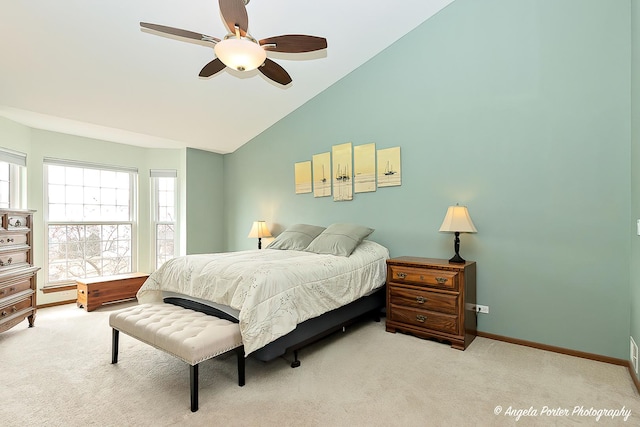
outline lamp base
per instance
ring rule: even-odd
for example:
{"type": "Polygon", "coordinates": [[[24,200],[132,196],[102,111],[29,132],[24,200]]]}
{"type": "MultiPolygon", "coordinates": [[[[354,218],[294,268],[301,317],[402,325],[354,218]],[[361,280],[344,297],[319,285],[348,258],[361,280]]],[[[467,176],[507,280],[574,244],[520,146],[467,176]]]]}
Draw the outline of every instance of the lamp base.
{"type": "Polygon", "coordinates": [[[457,253],[449,260],[449,263],[459,263],[463,264],[467,262],[457,253]]]}

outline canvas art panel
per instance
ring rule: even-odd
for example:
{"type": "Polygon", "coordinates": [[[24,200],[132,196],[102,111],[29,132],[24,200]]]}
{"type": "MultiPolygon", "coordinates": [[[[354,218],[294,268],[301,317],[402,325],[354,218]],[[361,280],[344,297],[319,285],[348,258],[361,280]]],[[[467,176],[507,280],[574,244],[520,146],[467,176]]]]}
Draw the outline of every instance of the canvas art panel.
{"type": "Polygon", "coordinates": [[[311,193],[312,189],[312,178],[311,161],[296,162],[294,167],[295,181],[295,193],[298,194],[311,193]]]}
{"type": "Polygon", "coordinates": [[[312,156],[313,178],[313,187],[314,197],[324,197],[331,196],[332,183],[331,176],[331,155],[329,151],[324,153],[318,154],[312,156]]]}
{"type": "Polygon", "coordinates": [[[401,164],[400,147],[394,147],[392,148],[377,150],[377,183],[378,187],[401,186],[401,164]]]}
{"type": "Polygon", "coordinates": [[[335,145],[332,147],[333,169],[332,175],[333,185],[333,193],[334,201],[349,201],[353,199],[352,170],[352,143],[345,143],[343,144],[335,145]]]}
{"type": "Polygon", "coordinates": [[[371,192],[376,191],[376,165],[375,161],[376,155],[376,150],[375,143],[371,143],[355,146],[354,147],[354,192],[356,193],[371,192]]]}

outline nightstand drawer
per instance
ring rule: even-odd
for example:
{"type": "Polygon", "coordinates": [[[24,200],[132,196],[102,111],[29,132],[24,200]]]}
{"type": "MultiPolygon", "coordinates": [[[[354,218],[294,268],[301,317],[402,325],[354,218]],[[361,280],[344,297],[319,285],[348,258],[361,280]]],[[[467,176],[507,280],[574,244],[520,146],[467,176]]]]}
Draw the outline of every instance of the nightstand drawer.
{"type": "Polygon", "coordinates": [[[416,327],[440,331],[451,334],[458,334],[458,320],[457,316],[438,313],[430,311],[409,308],[392,305],[391,321],[398,322],[416,327]]]}
{"type": "Polygon", "coordinates": [[[395,282],[434,287],[450,290],[458,290],[457,272],[432,269],[418,268],[408,266],[390,265],[390,279],[395,282]]]}
{"type": "Polygon", "coordinates": [[[455,315],[458,313],[458,296],[448,294],[403,288],[399,286],[392,286],[389,291],[390,303],[396,306],[401,306],[410,307],[440,312],[455,315]]]}

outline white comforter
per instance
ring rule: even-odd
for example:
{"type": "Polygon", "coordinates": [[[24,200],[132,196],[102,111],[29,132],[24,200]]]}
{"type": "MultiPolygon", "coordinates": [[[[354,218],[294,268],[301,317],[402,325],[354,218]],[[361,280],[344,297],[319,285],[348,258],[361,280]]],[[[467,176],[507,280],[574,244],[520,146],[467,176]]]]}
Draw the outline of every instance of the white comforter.
{"type": "Polygon", "coordinates": [[[175,292],[227,305],[239,311],[239,323],[246,355],[254,351],[295,329],[297,324],[344,305],[383,285],[386,278],[386,260],[389,256],[388,249],[374,242],[364,240],[349,257],[317,254],[299,251],[265,249],[223,253],[182,256],[168,261],[149,277],[136,295],[140,303],[161,301],[163,292],[175,292]]]}

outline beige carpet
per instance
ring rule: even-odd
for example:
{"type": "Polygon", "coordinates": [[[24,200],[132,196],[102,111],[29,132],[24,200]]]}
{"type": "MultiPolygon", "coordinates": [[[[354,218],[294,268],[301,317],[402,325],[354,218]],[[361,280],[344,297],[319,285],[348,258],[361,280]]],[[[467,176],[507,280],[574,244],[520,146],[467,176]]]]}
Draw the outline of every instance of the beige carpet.
{"type": "Polygon", "coordinates": [[[188,365],[121,333],[119,363],[111,366],[111,330],[108,325],[108,313],[131,304],[118,304],[89,313],[70,305],[39,310],[35,328],[27,329],[27,321],[0,335],[0,426],[237,426],[421,426],[640,425],[640,401],[626,368],[479,338],[464,353],[442,344],[405,335],[384,332],[384,322],[364,322],[301,351],[302,366],[293,370],[283,358],[265,364],[249,358],[247,362],[247,385],[241,388],[237,386],[235,355],[203,362],[200,368],[200,410],[190,413],[188,365]],[[544,408],[556,410],[556,415],[543,414],[544,408]]]}

